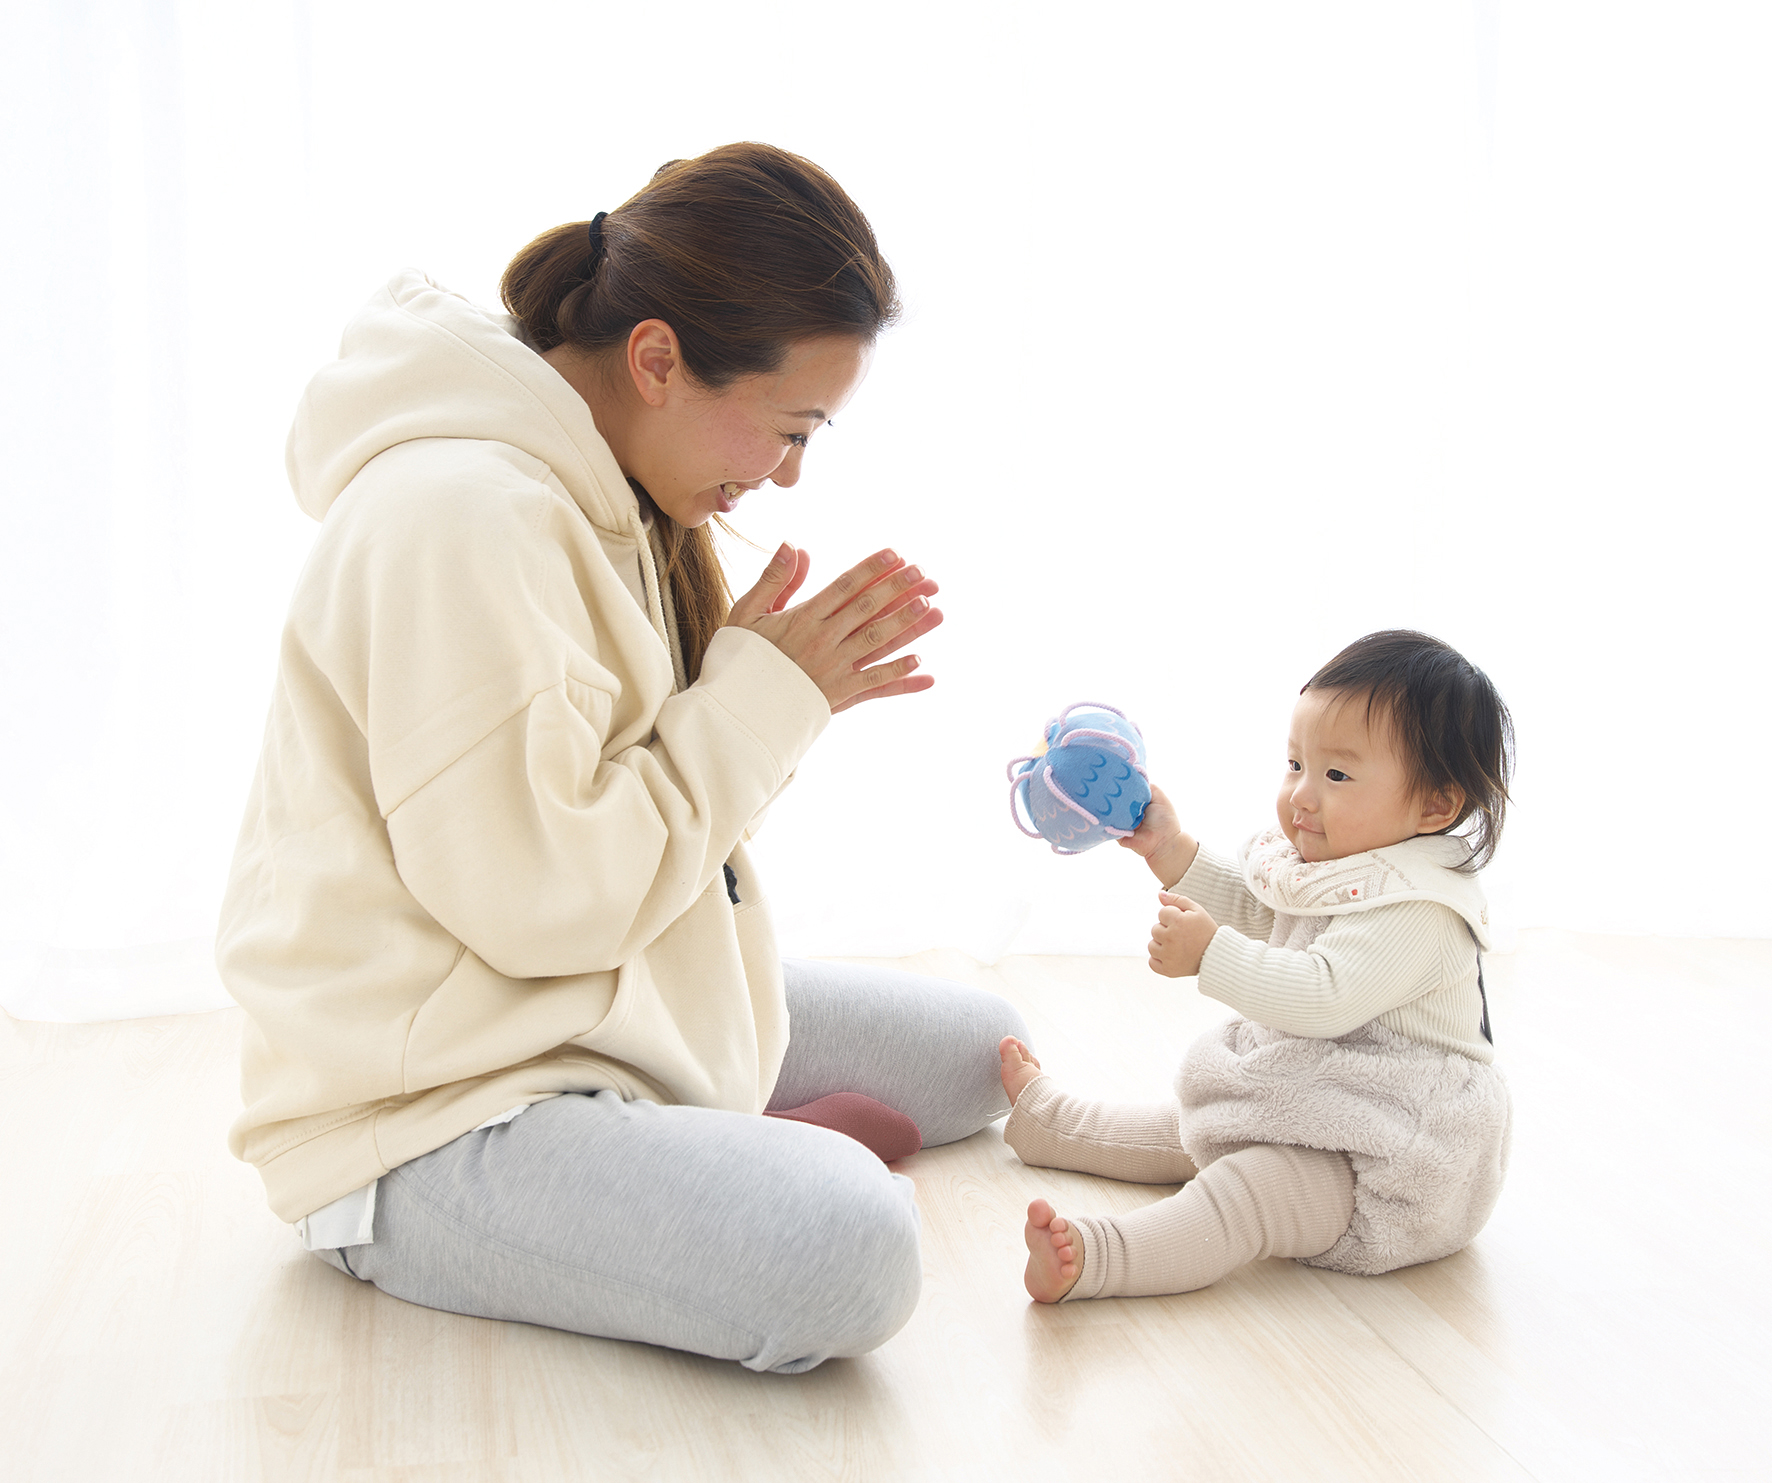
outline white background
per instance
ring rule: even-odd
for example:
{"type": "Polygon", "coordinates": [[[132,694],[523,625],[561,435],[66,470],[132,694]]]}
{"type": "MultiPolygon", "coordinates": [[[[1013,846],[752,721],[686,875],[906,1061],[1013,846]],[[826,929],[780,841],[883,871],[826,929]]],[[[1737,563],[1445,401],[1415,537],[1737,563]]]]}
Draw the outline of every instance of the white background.
{"type": "MultiPolygon", "coordinates": [[[[948,624],[921,646],[937,689],[839,717],[773,816],[760,848],[789,952],[1139,952],[1155,886],[1124,851],[1060,861],[1010,828],[1001,769],[1070,700],[1111,701],[1144,725],[1156,774],[1201,836],[1226,850],[1269,819],[1286,714],[1299,684],[1343,643],[1377,626],[1425,627],[1488,669],[1513,707],[1521,743],[1516,805],[1488,885],[1503,926],[1765,937],[1772,911],[1757,865],[1765,694],[1772,125],[1766,12],[1745,3],[1132,4],[1081,21],[1074,5],[949,3],[868,7],[72,1],[8,9],[0,42],[5,325],[0,490],[0,998],[13,1014],[74,1020],[221,1004],[207,945],[266,710],[284,602],[314,532],[288,496],[280,455],[293,404],[358,304],[406,264],[489,304],[505,260],[538,230],[620,204],[663,161],[748,136],[787,146],[828,167],[870,213],[909,309],[856,403],[816,441],[800,486],[751,496],[738,523],[765,550],[786,536],[814,551],[816,579],[889,542],[941,579],[948,624]]],[[[763,555],[738,545],[729,562],[742,591],[763,555]]]]}

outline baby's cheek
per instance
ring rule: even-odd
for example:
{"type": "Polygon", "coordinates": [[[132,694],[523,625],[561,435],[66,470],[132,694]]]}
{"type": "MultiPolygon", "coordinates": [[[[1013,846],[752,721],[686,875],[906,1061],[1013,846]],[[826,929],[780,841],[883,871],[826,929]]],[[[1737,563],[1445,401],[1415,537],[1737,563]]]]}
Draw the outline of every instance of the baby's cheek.
{"type": "Polygon", "coordinates": [[[1276,817],[1282,831],[1289,842],[1296,848],[1298,844],[1297,833],[1292,821],[1293,813],[1290,803],[1290,789],[1284,787],[1276,802],[1276,817]]]}

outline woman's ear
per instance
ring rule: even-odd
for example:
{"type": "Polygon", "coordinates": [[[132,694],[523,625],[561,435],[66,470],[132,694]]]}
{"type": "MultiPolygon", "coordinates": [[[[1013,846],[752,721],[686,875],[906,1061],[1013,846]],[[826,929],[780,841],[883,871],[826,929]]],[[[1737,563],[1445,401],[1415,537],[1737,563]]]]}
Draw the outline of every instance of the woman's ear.
{"type": "Polygon", "coordinates": [[[1426,795],[1421,804],[1421,811],[1418,821],[1418,833],[1423,834],[1437,833],[1453,825],[1457,820],[1464,807],[1465,797],[1463,790],[1454,784],[1426,795]]]}
{"type": "Polygon", "coordinates": [[[648,406],[661,407],[666,403],[672,391],[680,388],[685,376],[677,336],[668,324],[659,319],[647,319],[635,325],[628,338],[626,360],[628,371],[641,398],[648,406]]]}

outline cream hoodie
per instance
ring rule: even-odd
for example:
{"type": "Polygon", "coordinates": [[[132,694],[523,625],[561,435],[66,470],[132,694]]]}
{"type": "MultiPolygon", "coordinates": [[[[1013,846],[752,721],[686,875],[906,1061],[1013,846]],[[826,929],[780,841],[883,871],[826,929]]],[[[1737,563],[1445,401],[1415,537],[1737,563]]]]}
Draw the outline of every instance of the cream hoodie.
{"type": "Polygon", "coordinates": [[[678,690],[655,566],[635,498],[581,398],[500,319],[408,272],[376,295],[346,330],[339,357],[309,384],[288,443],[288,466],[299,503],[322,527],[293,598],[263,750],[221,914],[217,964],[249,1018],[243,1049],[244,1112],[230,1132],[233,1152],[259,1167],[276,1214],[293,1221],[510,1108],[570,1090],[759,1113],[770,1096],[789,1035],[780,967],[767,908],[740,842],[830,718],[823,696],[801,670],[761,637],[721,629],[692,688],[678,690]],[[732,906],[721,866],[733,865],[740,905],[732,906]]]}

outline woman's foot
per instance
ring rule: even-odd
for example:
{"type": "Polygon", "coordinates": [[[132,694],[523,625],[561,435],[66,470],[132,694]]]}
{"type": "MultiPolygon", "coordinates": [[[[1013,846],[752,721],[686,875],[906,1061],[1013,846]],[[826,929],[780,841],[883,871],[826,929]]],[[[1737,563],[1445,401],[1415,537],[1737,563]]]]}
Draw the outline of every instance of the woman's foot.
{"type": "Polygon", "coordinates": [[[1024,1280],[1027,1291],[1037,1302],[1050,1303],[1059,1302],[1076,1283],[1082,1271],[1084,1256],[1082,1244],[1065,1218],[1056,1215],[1048,1201],[1037,1199],[1028,1206],[1028,1219],[1024,1234],[1029,1253],[1024,1280]]]}
{"type": "Polygon", "coordinates": [[[1040,1063],[1022,1042],[1012,1036],[1007,1036],[999,1043],[1001,1082],[1013,1107],[1022,1091],[1042,1073],[1040,1063]]]}
{"type": "Polygon", "coordinates": [[[765,1116],[797,1121],[827,1128],[860,1142],[884,1162],[890,1163],[918,1152],[922,1146],[920,1130],[912,1119],[898,1110],[862,1094],[844,1091],[830,1094],[799,1108],[765,1112],[765,1116]]]}

